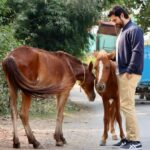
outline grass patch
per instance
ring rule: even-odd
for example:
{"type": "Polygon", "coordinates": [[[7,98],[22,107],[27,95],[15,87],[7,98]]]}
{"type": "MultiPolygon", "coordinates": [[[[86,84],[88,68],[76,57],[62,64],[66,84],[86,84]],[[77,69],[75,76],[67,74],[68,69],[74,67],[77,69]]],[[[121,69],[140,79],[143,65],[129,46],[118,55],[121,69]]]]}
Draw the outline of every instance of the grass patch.
{"type": "MultiPolygon", "coordinates": [[[[32,100],[32,104],[30,110],[30,114],[31,118],[46,118],[48,117],[55,118],[57,113],[56,106],[56,98],[51,96],[49,98],[41,100],[37,99],[32,100]]],[[[64,112],[66,113],[70,113],[77,112],[81,110],[81,107],[78,105],[74,103],[69,100],[68,100],[65,106],[65,108],[64,112]]]]}

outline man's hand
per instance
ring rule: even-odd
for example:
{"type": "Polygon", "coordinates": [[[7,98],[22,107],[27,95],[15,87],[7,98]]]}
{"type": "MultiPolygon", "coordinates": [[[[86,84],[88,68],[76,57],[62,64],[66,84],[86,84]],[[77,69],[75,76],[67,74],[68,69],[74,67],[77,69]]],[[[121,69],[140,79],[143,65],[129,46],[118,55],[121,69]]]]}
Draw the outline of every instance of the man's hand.
{"type": "Polygon", "coordinates": [[[130,80],[132,78],[132,74],[126,73],[125,74],[126,78],[130,80]]]}

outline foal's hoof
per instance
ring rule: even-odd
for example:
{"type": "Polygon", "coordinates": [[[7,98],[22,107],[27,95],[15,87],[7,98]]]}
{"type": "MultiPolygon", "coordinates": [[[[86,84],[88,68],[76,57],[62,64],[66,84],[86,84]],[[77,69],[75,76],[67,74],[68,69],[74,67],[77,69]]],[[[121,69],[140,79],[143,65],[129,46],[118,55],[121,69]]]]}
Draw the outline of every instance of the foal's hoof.
{"type": "Polygon", "coordinates": [[[63,141],[57,141],[56,144],[56,146],[63,146],[64,145],[63,141]]]}
{"type": "Polygon", "coordinates": [[[67,142],[64,138],[63,143],[63,144],[67,144],[67,142]]]}
{"type": "Polygon", "coordinates": [[[99,145],[102,146],[106,146],[106,142],[102,141],[101,141],[99,145]]]}
{"type": "Polygon", "coordinates": [[[20,148],[20,141],[19,143],[15,143],[13,144],[13,148],[20,148]]]}
{"type": "Polygon", "coordinates": [[[62,136],[61,141],[64,143],[62,144],[67,144],[67,142],[65,138],[63,137],[62,136]]]}
{"type": "Polygon", "coordinates": [[[118,139],[117,135],[112,135],[112,139],[114,140],[118,140],[118,139]]]}

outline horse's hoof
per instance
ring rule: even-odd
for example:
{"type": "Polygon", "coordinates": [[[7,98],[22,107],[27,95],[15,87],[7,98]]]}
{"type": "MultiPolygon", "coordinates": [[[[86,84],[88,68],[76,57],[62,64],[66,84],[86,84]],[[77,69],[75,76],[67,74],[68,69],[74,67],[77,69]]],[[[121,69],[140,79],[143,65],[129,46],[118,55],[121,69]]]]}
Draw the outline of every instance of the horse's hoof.
{"type": "Polygon", "coordinates": [[[45,149],[45,147],[44,146],[40,144],[36,149],[45,149]]]}
{"type": "Polygon", "coordinates": [[[19,143],[15,143],[13,144],[13,148],[20,148],[20,141],[19,143]]]}
{"type": "Polygon", "coordinates": [[[102,146],[106,146],[106,142],[101,141],[99,145],[102,146]]]}
{"type": "Polygon", "coordinates": [[[33,145],[33,146],[35,149],[39,149],[39,148],[41,145],[37,140],[33,145]]]}
{"type": "Polygon", "coordinates": [[[118,140],[118,139],[117,135],[112,135],[112,139],[114,140],[118,140]]]}
{"type": "Polygon", "coordinates": [[[56,146],[63,146],[64,145],[63,141],[58,141],[57,143],[56,141],[56,146]]]}

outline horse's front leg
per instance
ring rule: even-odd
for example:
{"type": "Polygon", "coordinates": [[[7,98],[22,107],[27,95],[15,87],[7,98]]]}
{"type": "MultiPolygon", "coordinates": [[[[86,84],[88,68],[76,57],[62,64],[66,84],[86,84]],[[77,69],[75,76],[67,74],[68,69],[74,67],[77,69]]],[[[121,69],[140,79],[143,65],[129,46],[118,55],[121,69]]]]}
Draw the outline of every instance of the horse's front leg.
{"type": "Polygon", "coordinates": [[[110,131],[112,135],[112,139],[114,140],[118,140],[118,138],[116,134],[114,126],[116,118],[116,108],[114,107],[116,107],[115,103],[117,102],[113,100],[113,101],[110,107],[111,107],[110,110],[110,131]]]}
{"type": "Polygon", "coordinates": [[[105,146],[106,144],[106,140],[108,137],[109,123],[110,119],[109,112],[109,101],[107,99],[103,99],[104,113],[104,119],[103,117],[104,121],[103,119],[104,123],[104,129],[103,134],[101,140],[100,146],[105,146]]]}
{"type": "Polygon", "coordinates": [[[55,141],[56,139],[56,146],[63,146],[63,144],[66,144],[66,141],[64,137],[63,138],[62,126],[64,115],[63,116],[64,110],[64,108],[68,97],[68,93],[64,93],[60,95],[57,95],[57,116],[56,123],[56,127],[54,135],[55,141]]]}

